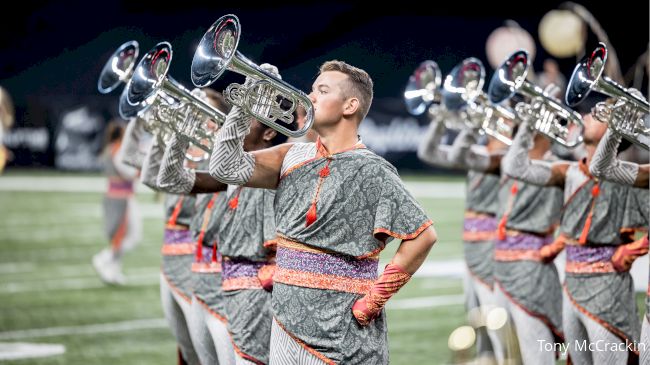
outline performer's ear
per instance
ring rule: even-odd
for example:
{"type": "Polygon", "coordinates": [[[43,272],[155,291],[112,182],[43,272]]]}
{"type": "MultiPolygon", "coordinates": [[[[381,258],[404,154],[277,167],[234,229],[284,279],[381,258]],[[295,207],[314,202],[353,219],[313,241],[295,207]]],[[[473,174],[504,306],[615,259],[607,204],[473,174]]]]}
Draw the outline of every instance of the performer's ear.
{"type": "Polygon", "coordinates": [[[277,133],[278,132],[271,128],[267,128],[264,132],[262,136],[264,142],[269,142],[273,140],[276,137],[277,133]]]}

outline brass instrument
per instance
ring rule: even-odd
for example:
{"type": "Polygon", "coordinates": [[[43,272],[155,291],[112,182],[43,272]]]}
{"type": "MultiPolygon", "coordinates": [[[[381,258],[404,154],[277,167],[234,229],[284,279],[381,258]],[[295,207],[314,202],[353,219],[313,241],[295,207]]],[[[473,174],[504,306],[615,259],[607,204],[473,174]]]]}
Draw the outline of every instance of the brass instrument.
{"type": "Polygon", "coordinates": [[[144,56],[136,68],[132,77],[127,86],[127,99],[129,104],[139,109],[138,113],[145,113],[150,112],[153,118],[144,118],[150,121],[156,120],[164,124],[163,128],[171,131],[179,137],[188,141],[208,153],[213,149],[211,145],[214,131],[208,124],[210,120],[219,125],[225,122],[226,115],[200,98],[194,95],[182,85],[168,76],[169,69],[172,57],[172,46],[166,42],[162,42],[157,45],[144,56]]]}
{"type": "Polygon", "coordinates": [[[223,94],[229,102],[242,108],[245,112],[264,124],[289,137],[299,137],[305,134],[313,123],[314,115],[313,105],[307,95],[251,61],[238,51],[238,47],[241,31],[239,20],[235,15],[230,14],[221,17],[208,29],[202,38],[193,58],[191,70],[192,81],[196,87],[204,87],[210,85],[227,70],[241,74],[254,81],[250,84],[238,84],[230,85],[223,94]],[[293,116],[294,112],[299,105],[305,109],[306,113],[304,126],[297,130],[292,130],[284,126],[296,122],[293,116]]]}
{"type": "Polygon", "coordinates": [[[505,60],[492,76],[488,90],[489,99],[493,104],[498,104],[518,94],[523,95],[528,101],[518,103],[515,109],[518,117],[523,120],[529,121],[536,130],[564,146],[572,149],[582,142],[582,133],[584,126],[580,114],[563,105],[545,92],[538,86],[526,81],[528,70],[528,53],[522,49],[515,52],[505,60]],[[580,133],[573,134],[570,130],[571,124],[579,129],[580,133]]]}
{"type": "Polygon", "coordinates": [[[513,126],[506,121],[514,122],[515,118],[514,112],[504,106],[490,103],[487,96],[483,90],[483,86],[485,78],[485,70],[481,61],[473,57],[464,60],[452,69],[445,79],[443,88],[448,93],[452,95],[459,95],[464,103],[465,115],[466,122],[469,127],[477,130],[481,133],[491,136],[508,145],[512,145],[513,133],[513,126]]]}
{"type": "Polygon", "coordinates": [[[413,115],[421,115],[434,103],[441,103],[441,73],[437,63],[431,60],[425,60],[417,67],[409,78],[404,93],[404,99],[406,106],[408,112],[413,115]]]}
{"type": "Polygon", "coordinates": [[[640,94],[630,91],[603,74],[607,60],[608,51],[605,43],[600,43],[590,54],[584,57],[575,67],[567,88],[565,98],[568,105],[573,106],[580,104],[589,94],[593,90],[617,99],[615,103],[611,104],[601,102],[596,105],[594,112],[595,118],[607,124],[614,131],[630,141],[650,151],[648,143],[650,139],[650,130],[645,122],[650,112],[650,104],[640,94]]]}

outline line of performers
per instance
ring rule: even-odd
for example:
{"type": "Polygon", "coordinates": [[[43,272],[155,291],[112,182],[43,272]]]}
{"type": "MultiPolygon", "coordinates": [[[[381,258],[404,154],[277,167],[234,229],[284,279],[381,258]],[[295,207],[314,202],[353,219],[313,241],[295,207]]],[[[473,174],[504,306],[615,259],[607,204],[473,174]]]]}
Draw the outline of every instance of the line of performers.
{"type": "MultiPolygon", "coordinates": [[[[319,134],[314,142],[286,142],[288,138],[247,114],[242,107],[228,105],[221,94],[206,88],[191,92],[227,115],[211,144],[209,155],[178,134],[155,133],[145,154],[140,145],[151,129],[151,119],[159,117],[154,108],[130,120],[117,155],[126,163],[139,168],[141,182],[155,190],[166,192],[166,218],[160,286],[163,308],[179,348],[179,361],[191,364],[369,364],[388,363],[387,329],[384,305],[410,278],[424,260],[437,238],[431,222],[418,202],[406,190],[394,167],[366,148],[358,135],[358,127],[372,103],[373,82],[366,72],[339,60],[324,62],[309,96],[314,112],[313,130],[319,134]],[[379,268],[379,254],[394,237],[402,241],[394,257],[381,272],[379,268]]],[[[129,180],[117,173],[110,177],[110,189],[133,192],[129,180]]],[[[279,76],[276,67],[261,65],[268,72],[279,76]]],[[[306,117],[300,108],[292,115],[299,120],[306,117]]]]}
{"type": "MultiPolygon", "coordinates": [[[[441,104],[426,105],[432,122],[417,152],[420,159],[434,166],[467,170],[467,189],[463,230],[464,256],[468,271],[465,288],[467,310],[477,308],[482,316],[477,325],[477,352],[480,357],[495,357],[498,363],[553,364],[561,353],[567,354],[569,364],[638,364],[650,364],[650,299],[646,298],[645,317],[639,321],[633,282],[629,271],[634,261],[648,252],[648,217],[650,206],[647,180],[650,166],[619,160],[618,153],[631,145],[617,129],[626,121],[643,126],[648,120],[647,111],[635,114],[630,99],[645,100],[636,90],[629,90],[628,98],[611,98],[590,108],[596,98],[580,95],[584,112],[575,118],[572,110],[563,107],[551,96],[552,88],[543,91],[530,83],[524,93],[526,53],[519,52],[510,57],[493,77],[487,95],[481,92],[483,72],[479,60],[466,59],[446,77],[441,104]],[[505,309],[510,325],[499,328],[486,327],[486,318],[494,307],[505,309]],[[575,160],[562,159],[551,152],[561,147],[581,145],[574,150],[575,160]],[[554,260],[564,250],[566,255],[565,278],[561,284],[554,260]],[[524,94],[512,112],[501,110],[515,93],[524,94]],[[450,145],[441,143],[451,126],[460,132],[450,145]],[[503,94],[508,101],[499,105],[488,102],[504,100],[503,94]],[[488,143],[477,144],[481,138],[488,143]]],[[[425,110],[419,97],[409,98],[409,91],[427,90],[427,82],[435,83],[428,90],[437,90],[435,69],[429,60],[417,70],[405,95],[409,109],[416,114],[425,110]]],[[[595,52],[589,55],[588,70],[577,68],[583,78],[596,77],[594,67],[603,67],[603,58],[594,58],[595,52]]],[[[576,87],[575,72],[566,95],[569,104],[576,87]]]]}

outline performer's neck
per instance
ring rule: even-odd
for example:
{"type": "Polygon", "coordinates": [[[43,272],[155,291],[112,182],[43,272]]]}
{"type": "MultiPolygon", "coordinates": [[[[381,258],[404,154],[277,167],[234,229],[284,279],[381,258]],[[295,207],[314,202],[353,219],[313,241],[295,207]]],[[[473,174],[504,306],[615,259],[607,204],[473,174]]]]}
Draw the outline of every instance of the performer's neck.
{"type": "Polygon", "coordinates": [[[336,128],[322,131],[319,131],[319,135],[321,143],[331,155],[349,149],[355,145],[359,140],[357,128],[336,128]]]}

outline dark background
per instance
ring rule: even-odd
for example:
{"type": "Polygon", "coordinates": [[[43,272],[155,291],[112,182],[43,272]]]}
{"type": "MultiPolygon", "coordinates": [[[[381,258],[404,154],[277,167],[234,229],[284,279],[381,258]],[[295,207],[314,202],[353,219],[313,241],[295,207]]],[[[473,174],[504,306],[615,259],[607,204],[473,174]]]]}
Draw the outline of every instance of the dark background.
{"type": "MultiPolygon", "coordinates": [[[[77,105],[89,105],[105,119],[117,114],[117,101],[120,89],[112,94],[100,95],[96,90],[97,77],[108,56],[123,42],[133,39],[139,41],[141,55],[161,40],[172,43],[174,53],[170,75],[190,88],[190,64],[198,41],[210,25],[223,14],[234,13],[239,17],[242,29],[239,50],[256,63],[268,62],[277,66],[287,82],[308,92],[320,64],[328,59],[340,59],[364,69],[374,78],[377,109],[394,109],[401,97],[406,80],[418,63],[426,59],[436,60],[445,75],[458,62],[469,56],[479,57],[486,64],[488,78],[492,72],[485,54],[485,42],[490,33],[507,19],[514,19],[535,38],[538,47],[534,65],[538,71],[548,55],[537,39],[537,28],[540,20],[547,11],[557,8],[561,1],[468,3],[463,1],[414,3],[388,1],[387,5],[334,2],[307,4],[301,2],[275,3],[267,2],[260,6],[224,6],[225,2],[202,3],[183,0],[168,8],[159,1],[49,2],[15,2],[16,11],[5,11],[0,26],[0,84],[11,93],[17,108],[15,128],[47,126],[51,142],[47,150],[36,154],[14,140],[14,165],[54,165],[53,146],[60,122],[61,113],[77,105]]],[[[624,75],[648,47],[648,1],[600,1],[592,4],[582,2],[601,24],[618,54],[624,75]]],[[[558,60],[563,73],[568,79],[576,62],[574,57],[558,60]]],[[[222,91],[228,83],[242,79],[231,73],[212,86],[222,91]]],[[[590,33],[588,49],[598,40],[590,33]]],[[[404,166],[418,168],[419,162],[404,166]]],[[[403,160],[397,156],[392,162],[403,160]]]]}

